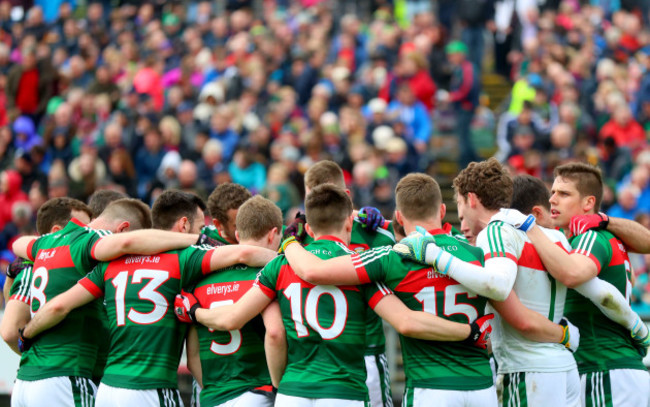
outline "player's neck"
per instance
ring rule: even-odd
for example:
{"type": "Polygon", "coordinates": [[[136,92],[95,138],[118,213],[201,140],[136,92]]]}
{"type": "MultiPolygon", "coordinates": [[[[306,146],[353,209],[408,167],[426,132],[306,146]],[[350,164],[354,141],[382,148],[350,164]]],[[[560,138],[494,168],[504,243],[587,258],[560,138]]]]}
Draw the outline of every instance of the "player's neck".
{"type": "Polygon", "coordinates": [[[315,240],[318,240],[324,237],[331,236],[337,238],[342,241],[347,245],[349,246],[350,242],[350,232],[349,232],[345,230],[343,230],[336,232],[332,232],[318,233],[314,232],[314,236],[313,236],[315,240]]]}
{"type": "Polygon", "coordinates": [[[490,221],[493,216],[499,212],[498,210],[490,210],[483,208],[479,213],[478,219],[477,219],[481,230],[485,229],[490,222],[490,221]]]}
{"type": "Polygon", "coordinates": [[[439,229],[442,229],[442,225],[439,219],[435,220],[421,221],[410,221],[404,218],[403,223],[404,229],[407,234],[409,234],[416,231],[416,225],[424,228],[428,231],[439,229]]]}
{"type": "Polygon", "coordinates": [[[270,246],[265,238],[259,240],[249,239],[245,239],[240,241],[239,244],[243,245],[247,245],[259,247],[268,249],[273,250],[277,250],[277,246],[276,248],[270,247],[270,246]]]}

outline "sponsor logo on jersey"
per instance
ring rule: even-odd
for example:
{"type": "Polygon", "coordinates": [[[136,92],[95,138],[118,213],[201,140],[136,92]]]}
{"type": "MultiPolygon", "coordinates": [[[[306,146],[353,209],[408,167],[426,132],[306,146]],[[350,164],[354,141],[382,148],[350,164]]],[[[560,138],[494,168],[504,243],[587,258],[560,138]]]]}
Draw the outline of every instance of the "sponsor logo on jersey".
{"type": "Polygon", "coordinates": [[[131,256],[127,258],[126,257],[124,264],[128,265],[131,264],[139,264],[152,263],[156,264],[160,262],[160,256],[131,256]]]}

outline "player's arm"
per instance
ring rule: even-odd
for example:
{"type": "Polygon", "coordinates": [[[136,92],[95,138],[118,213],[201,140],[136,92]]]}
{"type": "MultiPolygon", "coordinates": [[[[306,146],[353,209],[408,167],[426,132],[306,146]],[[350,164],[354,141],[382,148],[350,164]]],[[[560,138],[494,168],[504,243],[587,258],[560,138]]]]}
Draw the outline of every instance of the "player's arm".
{"type": "Polygon", "coordinates": [[[14,278],[6,277],[5,283],[3,289],[3,296],[5,304],[7,304],[9,300],[10,296],[11,288],[14,282],[14,278]]]}
{"type": "Polygon", "coordinates": [[[201,308],[197,309],[195,315],[196,321],[211,329],[226,331],[241,329],[244,325],[254,317],[262,312],[272,301],[259,287],[253,286],[234,304],[228,305],[221,307],[209,309],[201,308]]]}
{"type": "Polygon", "coordinates": [[[573,288],[597,276],[599,271],[597,265],[588,257],[578,253],[569,253],[562,247],[551,241],[541,228],[535,225],[526,233],[533,244],[543,263],[549,273],[557,280],[561,282],[568,287],[573,288]]]}
{"type": "Polygon", "coordinates": [[[321,259],[304,248],[299,244],[290,244],[283,248],[286,258],[294,272],[302,279],[313,284],[354,285],[361,284],[362,282],[357,273],[354,262],[354,255],[341,256],[326,260],[321,259]]]}
{"type": "Polygon", "coordinates": [[[16,256],[18,256],[24,259],[28,259],[32,260],[30,250],[32,243],[38,238],[35,236],[22,236],[16,239],[12,245],[12,250],[16,256]]]}
{"type": "Polygon", "coordinates": [[[133,254],[150,255],[159,253],[170,250],[185,248],[197,242],[199,236],[194,234],[189,234],[166,231],[154,229],[145,229],[136,231],[113,234],[103,237],[96,242],[93,248],[92,253],[93,258],[100,261],[109,261],[127,254],[133,254]]]}
{"type": "Polygon", "coordinates": [[[187,366],[192,375],[201,387],[203,387],[202,382],[202,371],[200,359],[200,350],[197,330],[195,326],[190,326],[186,339],[187,362],[187,366]]]}
{"type": "Polygon", "coordinates": [[[470,325],[450,321],[422,311],[416,311],[409,309],[396,295],[387,295],[378,302],[373,309],[379,316],[390,324],[402,335],[424,340],[447,341],[462,341],[466,339],[470,336],[471,330],[470,325]]]}
{"type": "Polygon", "coordinates": [[[275,388],[278,388],[282,377],[286,368],[288,347],[287,348],[286,332],[283,323],[279,305],[277,301],[272,301],[262,312],[262,316],[266,330],[264,344],[267,363],[272,383],[275,388]]]}
{"type": "Polygon", "coordinates": [[[637,222],[631,220],[620,218],[609,218],[609,223],[606,229],[618,238],[633,252],[646,254],[650,252],[650,230],[637,222]]]}
{"type": "Polygon", "coordinates": [[[26,325],[23,334],[24,338],[32,338],[44,331],[58,324],[67,316],[69,312],[94,300],[97,297],[91,293],[82,284],[78,283],[65,292],[46,302],[44,306],[35,314],[33,319],[26,325]]]}
{"type": "Polygon", "coordinates": [[[19,335],[18,330],[24,327],[30,321],[30,310],[29,305],[24,302],[13,299],[7,301],[2,320],[0,322],[0,334],[9,347],[16,353],[20,355],[20,352],[18,348],[18,339],[19,335]]]}
{"type": "Polygon", "coordinates": [[[561,342],[564,333],[563,328],[559,325],[554,323],[539,313],[531,310],[522,304],[515,292],[513,290],[505,301],[499,301],[489,300],[492,306],[505,321],[525,337],[531,341],[557,343],[561,342]]]}
{"type": "Polygon", "coordinates": [[[270,261],[277,256],[277,252],[269,249],[250,245],[228,245],[215,248],[210,259],[210,266],[211,270],[216,270],[237,264],[245,264],[254,267],[263,267],[270,261]]]}

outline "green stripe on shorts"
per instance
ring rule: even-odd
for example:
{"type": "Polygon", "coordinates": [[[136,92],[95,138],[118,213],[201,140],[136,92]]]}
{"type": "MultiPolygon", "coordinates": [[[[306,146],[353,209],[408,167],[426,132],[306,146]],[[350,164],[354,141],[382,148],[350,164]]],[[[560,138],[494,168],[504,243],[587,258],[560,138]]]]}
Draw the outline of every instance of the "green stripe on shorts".
{"type": "Polygon", "coordinates": [[[74,407],[94,407],[94,399],[95,395],[93,386],[90,379],[74,376],[69,376],[69,378],[71,385],[74,402],[74,407]]]}
{"type": "Polygon", "coordinates": [[[586,407],[613,407],[610,376],[608,370],[603,372],[592,372],[586,374],[585,401],[586,407]]]}
{"type": "Polygon", "coordinates": [[[527,398],[525,376],[524,371],[519,373],[510,373],[504,375],[503,384],[503,389],[502,407],[527,407],[527,398]]]}

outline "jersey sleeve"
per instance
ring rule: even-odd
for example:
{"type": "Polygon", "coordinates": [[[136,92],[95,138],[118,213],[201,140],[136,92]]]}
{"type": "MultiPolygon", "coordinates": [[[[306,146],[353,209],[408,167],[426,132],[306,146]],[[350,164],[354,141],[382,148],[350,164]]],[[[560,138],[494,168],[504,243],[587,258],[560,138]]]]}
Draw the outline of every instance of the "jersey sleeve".
{"type": "Polygon", "coordinates": [[[512,227],[501,222],[491,222],[477,237],[477,246],[483,250],[485,260],[499,257],[508,258],[517,263],[518,255],[515,243],[519,240],[516,235],[517,231],[512,227]]]}
{"type": "Polygon", "coordinates": [[[27,248],[27,255],[28,257],[32,262],[35,261],[38,251],[38,243],[41,238],[39,237],[40,238],[33,239],[29,244],[27,248]]]}
{"type": "Polygon", "coordinates": [[[571,246],[572,246],[571,254],[575,253],[583,255],[590,258],[596,265],[599,274],[603,266],[606,266],[611,258],[611,248],[605,236],[593,230],[591,230],[583,234],[572,240],[571,246]]]}
{"type": "Polygon", "coordinates": [[[277,294],[276,289],[277,282],[284,257],[283,255],[277,257],[267,264],[257,275],[254,285],[260,288],[264,294],[268,296],[271,299],[275,299],[277,294]]]}
{"type": "Polygon", "coordinates": [[[372,282],[374,283],[365,284],[359,287],[366,301],[373,310],[377,304],[386,296],[392,294],[392,292],[384,283],[380,282],[372,282]]]}
{"type": "Polygon", "coordinates": [[[384,246],[366,251],[360,254],[353,254],[351,257],[355,270],[361,283],[364,284],[374,281],[381,281],[385,280],[388,263],[392,250],[392,246],[384,246]]]}
{"type": "Polygon", "coordinates": [[[82,286],[96,298],[103,297],[104,293],[104,281],[105,264],[98,264],[86,277],[82,278],[79,282],[82,286]]]}
{"type": "Polygon", "coordinates": [[[73,255],[73,259],[78,259],[83,266],[83,269],[88,270],[92,270],[97,263],[95,256],[95,249],[96,245],[101,238],[113,234],[110,231],[97,229],[97,230],[86,228],[87,233],[84,234],[71,245],[71,251],[74,251],[73,255]]]}
{"type": "Polygon", "coordinates": [[[32,265],[28,265],[17,275],[10,289],[10,293],[9,300],[16,300],[24,303],[30,306],[30,291],[31,281],[33,269],[32,265]]]}
{"type": "Polygon", "coordinates": [[[219,250],[207,245],[193,245],[181,251],[179,255],[179,260],[181,268],[181,286],[184,287],[190,284],[197,282],[212,271],[210,265],[211,259],[214,252],[219,250]]]}

